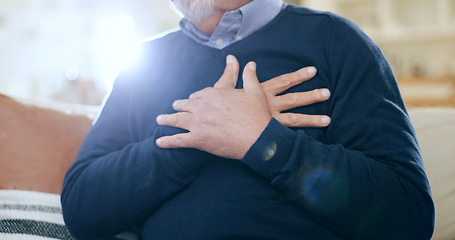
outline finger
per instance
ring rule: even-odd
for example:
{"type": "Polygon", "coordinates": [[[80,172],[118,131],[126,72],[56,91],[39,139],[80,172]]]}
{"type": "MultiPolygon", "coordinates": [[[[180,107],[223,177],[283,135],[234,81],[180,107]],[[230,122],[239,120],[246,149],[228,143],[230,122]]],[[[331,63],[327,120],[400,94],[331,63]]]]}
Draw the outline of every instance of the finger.
{"type": "Polygon", "coordinates": [[[308,115],[304,114],[286,113],[280,113],[273,117],[277,120],[283,125],[289,127],[327,127],[331,122],[331,118],[327,116],[323,115],[308,115]]]}
{"type": "Polygon", "coordinates": [[[211,87],[207,87],[203,89],[193,93],[189,96],[189,99],[197,99],[202,97],[202,95],[204,95],[206,91],[209,91],[207,90],[211,89],[211,87]]]}
{"type": "Polygon", "coordinates": [[[156,120],[159,125],[166,126],[174,127],[183,129],[188,130],[191,125],[192,119],[192,114],[187,112],[179,112],[177,113],[171,114],[167,114],[159,115],[156,119],[156,120]]]}
{"type": "Polygon", "coordinates": [[[161,148],[193,148],[194,146],[194,140],[191,133],[180,133],[182,134],[178,134],[170,136],[165,136],[157,139],[156,141],[156,145],[161,148]]]}
{"type": "Polygon", "coordinates": [[[269,80],[262,83],[263,88],[265,92],[270,94],[275,95],[282,93],[290,88],[308,80],[309,80],[315,76],[317,71],[315,67],[307,67],[291,73],[284,74],[269,80]]]}
{"type": "Polygon", "coordinates": [[[174,110],[184,112],[192,112],[192,109],[194,109],[195,101],[197,101],[194,97],[193,99],[189,99],[177,100],[173,102],[173,106],[172,104],[174,110]]]}
{"type": "Polygon", "coordinates": [[[279,112],[292,109],[297,107],[306,106],[315,103],[325,101],[330,98],[330,91],[327,89],[317,89],[312,91],[302,92],[290,93],[283,95],[277,96],[273,98],[269,102],[273,109],[274,110],[279,112]]]}
{"type": "Polygon", "coordinates": [[[217,88],[235,88],[235,87],[237,83],[239,72],[239,64],[236,58],[232,55],[228,55],[226,58],[226,66],[223,74],[220,78],[215,84],[214,87],[217,88]]]}
{"type": "Polygon", "coordinates": [[[260,89],[260,91],[262,91],[261,86],[258,80],[256,73],[256,67],[257,67],[255,62],[249,62],[245,67],[243,73],[243,87],[245,91],[246,92],[257,91],[255,90],[260,89]]]}

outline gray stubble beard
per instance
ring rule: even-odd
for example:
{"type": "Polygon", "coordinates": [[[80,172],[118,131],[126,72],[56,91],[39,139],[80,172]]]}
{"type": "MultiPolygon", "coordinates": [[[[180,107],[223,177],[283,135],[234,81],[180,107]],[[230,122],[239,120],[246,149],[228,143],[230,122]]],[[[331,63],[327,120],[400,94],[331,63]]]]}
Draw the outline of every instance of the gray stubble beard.
{"type": "Polygon", "coordinates": [[[171,2],[174,6],[175,10],[176,10],[182,14],[184,18],[194,24],[198,24],[211,15],[212,15],[215,10],[214,3],[213,5],[213,0],[172,0],[171,2]]]}

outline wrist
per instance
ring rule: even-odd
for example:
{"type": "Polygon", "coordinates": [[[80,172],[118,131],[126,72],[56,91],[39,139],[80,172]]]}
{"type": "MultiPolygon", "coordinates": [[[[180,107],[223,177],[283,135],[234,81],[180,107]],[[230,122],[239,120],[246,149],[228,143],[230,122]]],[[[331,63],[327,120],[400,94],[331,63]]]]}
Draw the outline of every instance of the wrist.
{"type": "Polygon", "coordinates": [[[277,174],[279,173],[282,167],[290,157],[294,144],[297,133],[290,129],[280,124],[276,119],[272,118],[264,130],[259,137],[248,150],[242,160],[242,162],[249,166],[254,170],[260,174],[271,179],[277,174]]]}

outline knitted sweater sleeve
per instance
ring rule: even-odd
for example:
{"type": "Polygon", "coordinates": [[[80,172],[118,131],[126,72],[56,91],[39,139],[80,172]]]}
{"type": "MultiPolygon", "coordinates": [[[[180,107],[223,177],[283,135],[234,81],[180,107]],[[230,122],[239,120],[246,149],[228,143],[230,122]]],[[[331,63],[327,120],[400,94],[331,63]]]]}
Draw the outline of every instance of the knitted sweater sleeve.
{"type": "MultiPolygon", "coordinates": [[[[113,90],[105,105],[99,118],[86,138],[74,163],[69,170],[65,178],[61,199],[64,217],[67,228],[73,236],[79,239],[97,239],[115,235],[125,230],[129,230],[139,225],[149,216],[164,202],[190,183],[196,174],[199,167],[206,159],[207,154],[196,150],[190,149],[167,150],[158,148],[155,144],[155,140],[164,135],[171,135],[181,130],[156,126],[151,130],[153,134],[145,139],[139,140],[133,136],[131,129],[135,126],[134,120],[134,114],[142,114],[150,110],[135,111],[133,105],[142,105],[131,101],[132,92],[129,88],[128,81],[118,80],[114,86],[113,90]]],[[[154,124],[156,119],[146,119],[154,124]]]]}
{"type": "Polygon", "coordinates": [[[292,130],[283,126],[273,119],[254,145],[250,149],[242,161],[260,174],[268,178],[273,186],[279,189],[296,201],[317,221],[343,236],[352,239],[430,239],[434,225],[434,208],[429,187],[415,134],[407,114],[392,72],[378,47],[355,26],[346,20],[332,16],[333,27],[330,48],[331,55],[330,70],[332,96],[328,106],[332,122],[325,132],[325,140],[317,140],[306,134],[305,129],[292,130]]]}

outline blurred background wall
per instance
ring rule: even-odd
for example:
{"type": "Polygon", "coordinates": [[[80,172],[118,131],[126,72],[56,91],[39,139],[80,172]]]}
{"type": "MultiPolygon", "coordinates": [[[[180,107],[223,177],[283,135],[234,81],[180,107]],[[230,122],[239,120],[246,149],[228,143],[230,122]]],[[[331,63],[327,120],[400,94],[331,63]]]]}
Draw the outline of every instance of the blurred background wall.
{"type": "Polygon", "coordinates": [[[170,9],[168,0],[94,0],[0,0],[0,91],[19,95],[23,95],[75,103],[98,105],[111,86],[119,68],[132,62],[137,51],[137,43],[138,39],[154,35],[178,25],[179,17],[170,9]]]}
{"type": "MultiPolygon", "coordinates": [[[[132,63],[137,50],[136,40],[155,35],[178,26],[179,16],[170,9],[168,0],[64,0],[0,0],[0,91],[4,92],[74,103],[98,105],[110,88],[119,68],[132,63]]],[[[326,11],[331,11],[346,17],[358,24],[382,48],[396,75],[404,98],[408,107],[431,106],[455,106],[455,0],[296,0],[288,2],[326,11]]]]}
{"type": "Polygon", "coordinates": [[[382,49],[395,73],[403,96],[408,107],[431,106],[455,106],[455,0],[304,0],[301,4],[313,8],[331,11],[346,17],[358,24],[382,49]]]}

